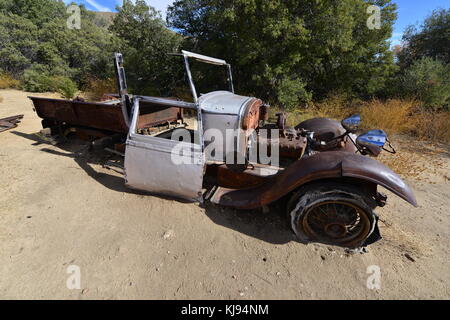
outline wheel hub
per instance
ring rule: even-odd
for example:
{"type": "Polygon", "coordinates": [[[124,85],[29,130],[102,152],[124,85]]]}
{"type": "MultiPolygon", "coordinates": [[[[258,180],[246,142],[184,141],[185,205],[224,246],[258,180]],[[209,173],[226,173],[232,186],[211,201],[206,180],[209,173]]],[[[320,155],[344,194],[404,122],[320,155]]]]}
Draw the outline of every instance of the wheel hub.
{"type": "Polygon", "coordinates": [[[310,208],[306,213],[300,223],[310,239],[331,243],[349,245],[353,243],[358,243],[364,239],[369,231],[370,226],[370,222],[366,214],[355,204],[341,200],[335,200],[331,201],[326,201],[318,203],[310,208]]]}
{"type": "Polygon", "coordinates": [[[333,238],[340,238],[346,235],[347,231],[347,227],[344,225],[336,223],[330,223],[325,226],[324,230],[327,235],[333,238]]]}

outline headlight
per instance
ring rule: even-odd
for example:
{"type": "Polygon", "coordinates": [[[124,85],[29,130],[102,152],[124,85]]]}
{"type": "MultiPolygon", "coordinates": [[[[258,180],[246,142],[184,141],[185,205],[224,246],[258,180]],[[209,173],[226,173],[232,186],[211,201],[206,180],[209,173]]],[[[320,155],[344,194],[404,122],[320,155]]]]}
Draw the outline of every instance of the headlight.
{"type": "Polygon", "coordinates": [[[357,130],[361,123],[361,119],[359,114],[355,114],[341,121],[342,126],[348,131],[350,132],[354,132],[357,130]]]}
{"type": "Polygon", "coordinates": [[[387,137],[386,133],[382,130],[372,130],[367,132],[360,135],[356,140],[356,144],[364,151],[374,156],[378,156],[382,149],[386,143],[387,137]]]}

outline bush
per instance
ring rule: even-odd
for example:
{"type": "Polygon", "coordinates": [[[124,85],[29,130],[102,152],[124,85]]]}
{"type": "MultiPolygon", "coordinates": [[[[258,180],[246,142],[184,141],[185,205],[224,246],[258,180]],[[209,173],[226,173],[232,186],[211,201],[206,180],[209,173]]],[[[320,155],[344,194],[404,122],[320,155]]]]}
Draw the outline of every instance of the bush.
{"type": "Polygon", "coordinates": [[[54,85],[50,76],[49,75],[49,70],[45,66],[41,65],[34,65],[29,69],[24,72],[22,83],[22,89],[26,91],[33,92],[41,92],[56,91],[54,85]]]}
{"type": "Polygon", "coordinates": [[[388,135],[393,134],[411,133],[414,129],[416,120],[413,118],[414,111],[420,104],[413,100],[408,100],[392,99],[384,102],[376,99],[363,103],[359,111],[361,115],[363,129],[382,129],[388,133],[388,135]]]}
{"type": "Polygon", "coordinates": [[[78,91],[77,84],[70,79],[66,77],[57,77],[52,79],[53,82],[55,87],[56,87],[58,92],[66,99],[70,99],[74,98],[74,97],[78,91]]]}
{"type": "Polygon", "coordinates": [[[425,57],[415,62],[408,68],[404,72],[400,79],[400,93],[403,97],[416,98],[424,102],[425,106],[435,109],[448,109],[450,104],[450,64],[445,64],[439,60],[435,60],[429,57],[425,57]]]}
{"type": "Polygon", "coordinates": [[[105,93],[114,93],[118,92],[117,83],[115,78],[102,79],[98,79],[92,78],[87,81],[87,84],[84,89],[86,93],[86,97],[90,100],[100,100],[105,93]]]}
{"type": "Polygon", "coordinates": [[[19,87],[20,82],[12,77],[12,76],[6,73],[1,73],[0,71],[0,89],[4,89],[17,88],[19,87]]]}
{"type": "Polygon", "coordinates": [[[283,79],[277,87],[277,94],[278,100],[286,109],[291,110],[300,104],[304,104],[310,102],[312,96],[310,92],[305,89],[305,83],[300,80],[302,79],[291,79],[285,78],[287,79],[283,79]]]}
{"type": "Polygon", "coordinates": [[[77,85],[70,78],[62,76],[51,76],[50,72],[46,66],[40,65],[35,65],[29,69],[25,71],[23,78],[22,85],[22,89],[31,92],[59,92],[64,98],[68,99],[72,99],[78,91],[77,85]]]}

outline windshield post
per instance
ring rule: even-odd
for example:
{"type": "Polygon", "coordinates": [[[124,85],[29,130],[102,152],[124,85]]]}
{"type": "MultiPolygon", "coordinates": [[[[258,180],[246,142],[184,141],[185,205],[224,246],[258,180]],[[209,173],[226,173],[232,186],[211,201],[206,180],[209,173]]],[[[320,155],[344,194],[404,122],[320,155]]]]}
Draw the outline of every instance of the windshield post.
{"type": "Polygon", "coordinates": [[[186,71],[188,78],[190,88],[193,96],[194,102],[196,105],[198,102],[198,98],[195,86],[193,80],[192,75],[190,69],[188,58],[186,55],[183,55],[186,71]]]}
{"type": "Polygon", "coordinates": [[[198,99],[197,93],[195,87],[192,75],[190,69],[188,59],[191,58],[204,63],[221,66],[225,66],[227,69],[227,81],[229,85],[229,90],[234,94],[234,88],[232,74],[231,65],[224,60],[210,57],[195,53],[190,52],[188,51],[182,50],[182,55],[184,58],[185,65],[190,87],[194,98],[194,102],[197,103],[198,99]]]}
{"type": "Polygon", "coordinates": [[[227,64],[228,78],[228,80],[227,78],[230,87],[230,91],[233,93],[234,93],[234,89],[232,73],[231,66],[230,64],[227,64]]]}

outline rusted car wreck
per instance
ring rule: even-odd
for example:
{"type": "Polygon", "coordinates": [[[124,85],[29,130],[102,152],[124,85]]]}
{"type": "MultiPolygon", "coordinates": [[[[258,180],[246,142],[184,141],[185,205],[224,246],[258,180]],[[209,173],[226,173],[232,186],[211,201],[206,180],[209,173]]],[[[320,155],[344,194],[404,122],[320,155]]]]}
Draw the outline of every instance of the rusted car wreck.
{"type": "Polygon", "coordinates": [[[116,53],[115,60],[119,91],[115,99],[97,103],[30,97],[44,128],[54,135],[76,134],[80,138],[124,152],[124,176],[127,187],[195,201],[208,201],[221,206],[243,209],[255,209],[265,207],[279,200],[285,200],[287,216],[293,231],[301,242],[315,241],[354,248],[368,245],[380,239],[374,208],[384,206],[387,198],[377,190],[378,186],[384,187],[416,207],[416,200],[410,188],[390,169],[368,156],[376,157],[385,146],[387,137],[382,130],[374,130],[355,136],[360,120],[357,114],[340,122],[323,118],[310,119],[292,127],[286,126],[285,114],[278,114],[275,123],[268,123],[269,107],[259,99],[235,94],[230,66],[226,61],[184,51],[180,55],[183,60],[192,96],[192,102],[128,94],[122,55],[116,53]],[[227,69],[229,89],[198,95],[189,65],[190,59],[223,67],[227,69]],[[187,108],[196,115],[196,125],[192,127],[186,124],[184,115],[187,108]],[[272,159],[277,158],[276,162],[264,163],[261,149],[272,159]],[[229,131],[233,132],[232,138],[217,139],[221,134],[224,138],[229,131]]]}

